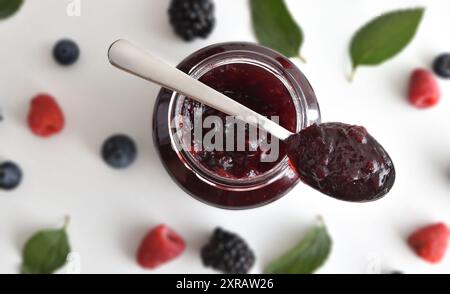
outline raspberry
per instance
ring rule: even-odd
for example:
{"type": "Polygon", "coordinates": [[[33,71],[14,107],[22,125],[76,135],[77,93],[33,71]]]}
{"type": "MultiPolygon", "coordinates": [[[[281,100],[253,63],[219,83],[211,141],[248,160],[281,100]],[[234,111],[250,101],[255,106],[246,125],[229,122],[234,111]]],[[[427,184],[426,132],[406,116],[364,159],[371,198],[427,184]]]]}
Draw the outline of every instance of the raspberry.
{"type": "Polygon", "coordinates": [[[446,252],[450,235],[450,230],[445,224],[441,223],[430,225],[419,229],[415,232],[408,238],[408,242],[409,246],[413,249],[418,256],[427,261],[431,263],[436,263],[440,262],[443,258],[446,252]]]}
{"type": "Polygon", "coordinates": [[[413,73],[411,77],[409,92],[409,101],[415,106],[419,108],[427,108],[431,107],[435,105],[439,102],[441,94],[438,84],[431,71],[423,69],[416,69],[413,73]]]}
{"type": "Polygon", "coordinates": [[[63,113],[61,109],[53,97],[45,94],[41,94],[32,99],[30,111],[28,115],[28,124],[33,133],[38,136],[43,137],[49,137],[62,131],[65,122],[63,113]]]}
{"type": "Polygon", "coordinates": [[[154,269],[165,263],[174,259],[182,254],[186,246],[185,241],[174,231],[164,225],[159,225],[150,231],[141,242],[137,254],[137,261],[143,268],[154,269]]]}

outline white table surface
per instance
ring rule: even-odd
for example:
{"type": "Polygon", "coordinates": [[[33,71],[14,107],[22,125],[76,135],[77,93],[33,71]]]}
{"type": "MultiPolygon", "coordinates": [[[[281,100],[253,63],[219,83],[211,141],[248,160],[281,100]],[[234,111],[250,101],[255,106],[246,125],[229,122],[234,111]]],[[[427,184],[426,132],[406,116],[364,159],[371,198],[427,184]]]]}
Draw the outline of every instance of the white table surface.
{"type": "Polygon", "coordinates": [[[341,121],[364,125],[389,151],[397,167],[397,182],[389,196],[378,202],[362,205],[340,202],[326,197],[303,185],[299,185],[286,197],[266,207],[245,211],[227,211],[209,207],[192,199],[176,186],[161,165],[151,139],[152,110],[158,87],[115,70],[107,63],[106,52],[110,42],[122,37],[138,42],[174,65],[190,53],[212,43],[232,40],[254,41],[246,0],[216,0],[218,24],[211,38],[186,44],[172,34],[166,14],[169,0],[82,0],[81,17],[66,16],[66,5],[71,1],[49,0],[27,0],[23,8],[16,16],[0,23],[0,105],[6,120],[0,124],[0,158],[18,161],[26,175],[22,186],[13,193],[0,192],[0,273],[17,273],[21,260],[21,247],[34,230],[60,225],[67,214],[71,216],[70,239],[83,273],[148,273],[136,264],[134,255],[139,242],[148,229],[160,223],[167,223],[185,237],[189,247],[182,257],[152,273],[213,273],[201,265],[199,250],[217,225],[243,235],[256,252],[257,260],[254,272],[261,272],[267,263],[298,242],[314,223],[317,215],[323,215],[334,241],[332,254],[320,273],[364,273],[376,270],[401,270],[408,273],[449,273],[450,253],[440,265],[430,265],[417,258],[405,243],[406,236],[418,226],[437,221],[450,222],[450,81],[440,81],[444,97],[438,107],[421,112],[408,104],[405,97],[409,75],[415,67],[428,67],[437,54],[450,50],[449,26],[450,1],[440,0],[345,0],[291,0],[287,3],[305,31],[305,42],[302,52],[309,62],[299,65],[315,88],[322,110],[324,121],[341,121]],[[355,83],[349,84],[346,79],[349,68],[348,44],[354,30],[377,14],[393,9],[419,5],[427,6],[426,14],[416,39],[400,56],[380,67],[359,69],[355,83]],[[67,125],[62,135],[46,140],[33,136],[25,124],[29,101],[39,91],[55,95],[66,113],[67,125]],[[138,160],[129,170],[113,171],[103,163],[99,155],[99,149],[104,139],[113,133],[127,133],[136,140],[139,150],[138,160]],[[76,66],[65,69],[56,65],[51,56],[52,45],[62,37],[70,37],[78,42],[83,52],[76,66]]]}

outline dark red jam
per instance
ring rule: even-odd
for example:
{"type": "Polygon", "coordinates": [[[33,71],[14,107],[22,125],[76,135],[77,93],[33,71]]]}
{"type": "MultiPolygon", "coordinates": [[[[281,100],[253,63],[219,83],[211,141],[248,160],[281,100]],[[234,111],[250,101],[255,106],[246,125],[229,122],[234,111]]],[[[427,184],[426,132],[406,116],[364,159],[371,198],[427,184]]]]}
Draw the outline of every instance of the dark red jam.
{"type": "Polygon", "coordinates": [[[326,123],[324,124],[310,126],[288,140],[290,158],[294,164],[301,179],[307,184],[325,194],[341,200],[358,202],[373,201],[381,198],[391,190],[395,180],[395,171],[393,163],[387,152],[367,131],[364,127],[355,126],[339,123],[326,123]]]}
{"type": "MultiPolygon", "coordinates": [[[[191,120],[194,109],[201,110],[202,120],[211,115],[219,116],[222,121],[225,115],[166,89],[162,89],[158,96],[154,111],[153,128],[153,136],[156,148],[163,164],[175,182],[186,192],[198,200],[217,207],[231,209],[245,209],[258,207],[272,202],[282,197],[300,181],[299,177],[287,158],[286,147],[280,142],[279,155],[274,162],[263,162],[259,159],[268,153],[261,148],[249,152],[248,144],[254,146],[255,142],[245,135],[246,142],[244,151],[203,151],[196,152],[191,148],[181,150],[173,147],[180,143],[175,141],[176,131],[173,127],[179,125],[175,118],[187,115],[191,120]]],[[[210,46],[196,52],[183,61],[178,68],[241,103],[266,116],[279,116],[281,125],[293,132],[320,121],[320,111],[313,89],[302,73],[289,59],[270,49],[252,43],[224,43],[210,46]]],[[[196,146],[197,141],[183,140],[183,146],[196,146]]],[[[203,137],[209,129],[203,129],[203,137]]],[[[190,128],[187,133],[191,134],[190,128]]]]}
{"type": "MultiPolygon", "coordinates": [[[[200,78],[202,82],[240,103],[267,117],[278,116],[280,125],[295,133],[297,126],[297,112],[290,93],[279,79],[266,70],[255,65],[245,64],[229,64],[216,67],[200,78]]],[[[234,144],[233,150],[227,151],[225,147],[222,151],[205,151],[205,146],[196,144],[193,127],[191,146],[200,146],[202,150],[191,151],[192,155],[205,167],[219,176],[237,179],[256,177],[272,169],[286,156],[285,145],[279,144],[276,161],[264,162],[263,158],[266,152],[274,152],[277,150],[262,150],[259,146],[255,152],[250,146],[258,146],[258,141],[262,136],[250,139],[248,129],[245,134],[245,150],[238,151],[237,140],[238,132],[236,128],[230,146],[234,144]]],[[[185,99],[181,112],[184,117],[188,117],[191,123],[201,112],[203,121],[208,117],[215,116],[222,118],[222,125],[226,127],[226,119],[227,115],[212,108],[190,99],[185,99]]],[[[223,145],[227,147],[227,138],[225,130],[223,136],[223,145]]],[[[203,136],[214,128],[203,128],[203,136]]],[[[277,140],[269,135],[268,140],[277,140]]]]}

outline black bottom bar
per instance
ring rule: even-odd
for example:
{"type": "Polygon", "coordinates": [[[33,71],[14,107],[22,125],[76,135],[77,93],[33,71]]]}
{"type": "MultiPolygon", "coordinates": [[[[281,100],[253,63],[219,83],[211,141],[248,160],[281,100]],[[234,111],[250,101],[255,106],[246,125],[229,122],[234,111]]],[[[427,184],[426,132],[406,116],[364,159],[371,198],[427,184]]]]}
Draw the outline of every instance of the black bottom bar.
{"type": "Polygon", "coordinates": [[[355,290],[360,293],[367,290],[376,291],[387,291],[386,284],[391,284],[399,283],[403,289],[411,288],[418,290],[430,291],[430,286],[437,287],[442,284],[445,290],[448,286],[450,279],[448,275],[235,275],[108,275],[54,275],[50,276],[2,275],[0,281],[5,289],[11,288],[32,291],[40,289],[49,292],[53,290],[60,293],[67,290],[84,292],[101,291],[112,288],[117,292],[131,293],[131,291],[153,293],[157,290],[170,291],[180,291],[193,290],[199,293],[222,292],[229,290],[246,290],[275,291],[293,289],[305,291],[315,291],[310,293],[316,293],[316,291],[332,289],[334,291],[342,289],[348,292],[355,290]]]}

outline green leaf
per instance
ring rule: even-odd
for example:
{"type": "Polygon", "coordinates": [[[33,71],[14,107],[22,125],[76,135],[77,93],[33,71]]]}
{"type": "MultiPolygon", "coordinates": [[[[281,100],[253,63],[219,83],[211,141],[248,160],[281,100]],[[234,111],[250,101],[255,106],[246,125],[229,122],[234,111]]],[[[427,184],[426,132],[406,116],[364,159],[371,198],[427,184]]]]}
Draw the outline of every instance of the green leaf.
{"type": "Polygon", "coordinates": [[[250,0],[251,15],[255,34],[259,42],[263,45],[271,48],[283,54],[288,57],[300,57],[299,51],[303,41],[303,34],[301,29],[296,23],[283,0],[250,0]]]}
{"type": "Polygon", "coordinates": [[[13,15],[21,6],[23,2],[23,0],[0,0],[0,19],[3,19],[13,15]]]}
{"type": "Polygon", "coordinates": [[[325,263],[331,251],[332,241],[322,220],[321,220],[318,226],[311,230],[298,245],[280,258],[269,265],[265,271],[268,274],[312,274],[325,263]]]}
{"type": "Polygon", "coordinates": [[[353,67],[354,72],[360,65],[378,65],[400,53],[410,42],[416,34],[418,28],[424,13],[424,8],[394,11],[380,16],[371,21],[359,30],[352,39],[350,48],[353,67]]]}
{"type": "Polygon", "coordinates": [[[66,263],[67,257],[70,252],[70,247],[66,230],[67,224],[67,220],[63,228],[55,230],[44,230],[36,233],[26,243],[23,250],[23,261],[21,269],[21,274],[52,274],[66,263]]]}

